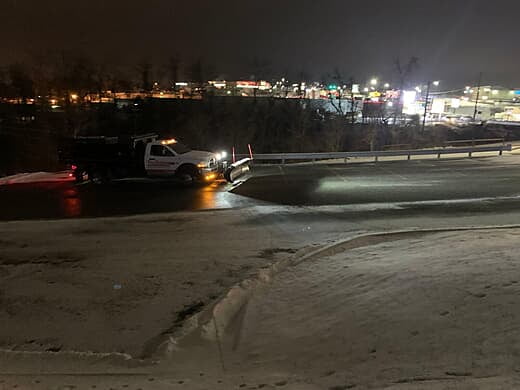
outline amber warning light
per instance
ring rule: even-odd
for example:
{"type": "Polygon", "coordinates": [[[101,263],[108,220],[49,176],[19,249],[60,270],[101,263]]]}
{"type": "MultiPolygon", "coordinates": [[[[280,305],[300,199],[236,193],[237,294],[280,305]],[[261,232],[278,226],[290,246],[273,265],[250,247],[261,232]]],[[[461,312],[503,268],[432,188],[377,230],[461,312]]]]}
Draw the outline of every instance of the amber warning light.
{"type": "Polygon", "coordinates": [[[176,140],[172,138],[172,139],[163,140],[162,139],[161,144],[166,145],[168,145],[173,144],[178,142],[176,140]]]}

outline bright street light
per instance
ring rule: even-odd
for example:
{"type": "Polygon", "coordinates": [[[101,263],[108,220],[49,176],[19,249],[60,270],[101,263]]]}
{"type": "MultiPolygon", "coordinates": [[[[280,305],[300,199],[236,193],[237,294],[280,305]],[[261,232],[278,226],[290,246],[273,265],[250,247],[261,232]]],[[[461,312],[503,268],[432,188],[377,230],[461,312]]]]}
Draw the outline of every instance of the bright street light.
{"type": "Polygon", "coordinates": [[[389,88],[390,86],[390,84],[389,83],[385,83],[384,86],[385,88],[389,88]]]}
{"type": "Polygon", "coordinates": [[[433,81],[433,85],[435,86],[439,86],[440,82],[438,81],[433,81]]]}
{"type": "Polygon", "coordinates": [[[378,84],[378,80],[375,78],[374,78],[370,80],[370,84],[373,86],[377,85],[378,84]]]}

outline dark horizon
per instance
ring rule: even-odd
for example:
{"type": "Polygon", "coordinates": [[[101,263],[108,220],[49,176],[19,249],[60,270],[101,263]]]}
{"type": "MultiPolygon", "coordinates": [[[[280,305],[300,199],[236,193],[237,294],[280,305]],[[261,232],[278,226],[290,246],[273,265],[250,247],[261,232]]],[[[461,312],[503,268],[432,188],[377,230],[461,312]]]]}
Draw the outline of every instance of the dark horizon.
{"type": "Polygon", "coordinates": [[[109,2],[56,0],[49,4],[36,1],[4,0],[0,8],[3,19],[0,29],[4,43],[0,51],[1,65],[25,60],[32,55],[50,52],[68,51],[81,52],[98,62],[130,66],[146,61],[159,66],[167,63],[170,56],[178,56],[185,67],[200,57],[220,75],[231,79],[246,78],[259,71],[259,66],[274,75],[292,78],[301,73],[308,75],[308,79],[316,80],[338,68],[345,77],[353,77],[361,83],[373,77],[392,83],[396,77],[392,64],[397,57],[405,63],[412,55],[419,58],[420,67],[413,78],[419,80],[442,80],[445,87],[456,87],[466,84],[475,84],[480,71],[484,74],[483,83],[520,87],[520,74],[516,68],[520,55],[515,48],[520,34],[516,29],[516,16],[520,9],[517,0],[499,0],[492,2],[473,0],[424,2],[405,0],[382,4],[375,1],[363,4],[358,1],[329,1],[319,4],[310,0],[299,0],[249,2],[226,0],[199,5],[179,0],[151,0],[147,2],[113,0],[109,2]]]}

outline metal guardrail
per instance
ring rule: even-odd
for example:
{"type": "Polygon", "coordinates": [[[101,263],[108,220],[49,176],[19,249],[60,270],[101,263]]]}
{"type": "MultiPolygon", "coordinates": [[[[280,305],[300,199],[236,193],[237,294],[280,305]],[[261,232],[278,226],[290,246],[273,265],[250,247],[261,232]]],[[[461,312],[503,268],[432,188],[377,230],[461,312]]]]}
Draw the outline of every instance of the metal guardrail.
{"type": "Polygon", "coordinates": [[[409,144],[391,144],[389,145],[385,145],[383,146],[383,150],[396,150],[411,149],[409,148],[413,145],[409,144]]]}
{"type": "Polygon", "coordinates": [[[377,151],[355,152],[336,152],[314,153],[282,153],[260,154],[254,154],[253,161],[280,161],[282,165],[289,161],[299,161],[303,160],[312,161],[328,159],[344,159],[345,163],[349,158],[372,157],[377,162],[379,157],[384,157],[403,156],[410,160],[412,156],[436,155],[439,159],[441,155],[454,154],[467,154],[471,158],[473,153],[488,152],[498,152],[499,155],[502,155],[503,151],[512,151],[512,144],[503,145],[450,148],[413,150],[377,151]]]}
{"type": "Polygon", "coordinates": [[[505,139],[503,138],[490,138],[486,139],[479,139],[463,140],[459,140],[447,141],[443,142],[443,147],[459,145],[460,144],[467,144],[473,146],[484,143],[500,143],[505,144],[505,139]]]}
{"type": "MultiPolygon", "coordinates": [[[[488,138],[486,139],[469,139],[463,140],[443,141],[441,145],[431,146],[434,148],[439,147],[462,146],[475,146],[479,144],[495,144],[500,143],[505,144],[505,138],[488,138]]],[[[384,145],[382,150],[402,150],[411,149],[413,145],[411,144],[391,144],[389,145],[384,145]]]]}

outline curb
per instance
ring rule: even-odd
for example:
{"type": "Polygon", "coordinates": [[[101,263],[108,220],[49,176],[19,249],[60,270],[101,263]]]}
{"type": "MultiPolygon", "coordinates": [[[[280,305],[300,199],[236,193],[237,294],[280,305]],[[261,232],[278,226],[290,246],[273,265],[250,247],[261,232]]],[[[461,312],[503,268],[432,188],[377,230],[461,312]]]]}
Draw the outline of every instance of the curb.
{"type": "Polygon", "coordinates": [[[297,258],[287,258],[259,270],[256,276],[246,279],[232,287],[227,293],[205,309],[186,320],[180,328],[166,335],[155,350],[155,354],[159,357],[169,357],[174,353],[180,351],[178,344],[187,337],[198,333],[203,340],[219,342],[226,330],[257,288],[269,284],[273,277],[288,268],[307,261],[340,253],[350,249],[378,244],[393,239],[397,240],[406,238],[410,236],[419,236],[436,233],[481,230],[496,230],[520,228],[520,224],[513,225],[497,225],[423,229],[406,229],[357,234],[328,245],[297,258]],[[374,238],[379,239],[374,242],[374,238]]]}

